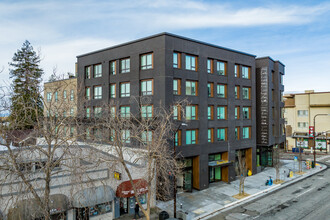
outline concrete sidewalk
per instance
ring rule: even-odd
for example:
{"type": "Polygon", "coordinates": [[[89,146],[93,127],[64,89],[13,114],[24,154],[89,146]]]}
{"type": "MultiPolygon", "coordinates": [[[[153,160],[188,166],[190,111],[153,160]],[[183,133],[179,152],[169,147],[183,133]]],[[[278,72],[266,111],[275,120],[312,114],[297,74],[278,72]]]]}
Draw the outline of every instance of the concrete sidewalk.
{"type": "MultiPolygon", "coordinates": [[[[224,182],[212,183],[209,188],[201,191],[194,191],[191,193],[179,193],[177,196],[177,210],[184,213],[188,217],[185,219],[206,219],[230,207],[255,199],[256,197],[263,196],[272,191],[285,187],[290,184],[305,178],[323,170],[327,167],[322,164],[317,165],[314,169],[307,170],[304,161],[303,164],[303,175],[294,174],[292,178],[287,177],[289,170],[298,171],[298,162],[294,162],[293,160],[280,160],[283,164],[280,170],[280,178],[285,181],[281,184],[269,186],[264,185],[270,175],[274,181],[275,177],[275,168],[267,167],[261,172],[252,176],[246,178],[245,183],[245,193],[251,194],[250,196],[240,200],[235,199],[231,196],[238,194],[239,184],[239,180],[236,180],[228,184],[224,182]],[[182,209],[180,208],[180,204],[182,204],[182,209]]],[[[157,201],[157,207],[168,212],[173,217],[173,200],[165,202],[157,201]]],[[[178,215],[180,218],[180,213],[178,215]]]]}

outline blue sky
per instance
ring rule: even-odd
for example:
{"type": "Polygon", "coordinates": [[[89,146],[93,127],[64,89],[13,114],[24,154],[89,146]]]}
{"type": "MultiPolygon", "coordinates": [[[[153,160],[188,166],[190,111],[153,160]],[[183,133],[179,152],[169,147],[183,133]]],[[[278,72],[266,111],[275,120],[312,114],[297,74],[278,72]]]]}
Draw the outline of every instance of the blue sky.
{"type": "Polygon", "coordinates": [[[8,64],[16,51],[26,39],[30,41],[34,48],[41,51],[42,61],[41,65],[45,71],[44,79],[47,80],[55,67],[58,74],[64,74],[68,72],[74,72],[74,65],[77,55],[165,31],[214,44],[257,55],[258,57],[269,56],[284,63],[286,67],[286,74],[284,80],[285,92],[300,91],[311,89],[318,91],[330,91],[330,1],[302,0],[298,1],[234,0],[229,1],[201,0],[122,0],[118,1],[104,0],[84,0],[74,1],[68,0],[46,1],[28,0],[30,1],[0,0],[0,70],[4,68],[0,76],[0,85],[9,84],[8,64]]]}

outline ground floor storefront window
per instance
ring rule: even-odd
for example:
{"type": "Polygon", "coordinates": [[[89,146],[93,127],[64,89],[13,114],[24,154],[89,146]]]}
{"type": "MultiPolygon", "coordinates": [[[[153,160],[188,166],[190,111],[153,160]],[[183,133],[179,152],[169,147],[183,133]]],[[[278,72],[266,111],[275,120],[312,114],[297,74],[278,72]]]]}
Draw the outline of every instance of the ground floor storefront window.
{"type": "Polygon", "coordinates": [[[97,216],[112,212],[112,202],[109,202],[101,204],[94,205],[96,206],[80,208],[76,209],[76,219],[83,220],[88,219],[91,217],[97,216]]]}
{"type": "Polygon", "coordinates": [[[273,146],[261,146],[257,147],[257,166],[272,166],[273,164],[273,146]]]}

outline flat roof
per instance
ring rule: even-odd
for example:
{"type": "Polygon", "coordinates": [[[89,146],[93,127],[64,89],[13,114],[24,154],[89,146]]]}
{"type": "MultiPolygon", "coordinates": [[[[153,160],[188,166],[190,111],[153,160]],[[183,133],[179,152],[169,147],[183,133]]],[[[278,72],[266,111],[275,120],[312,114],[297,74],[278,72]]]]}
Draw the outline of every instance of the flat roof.
{"type": "Polygon", "coordinates": [[[124,46],[142,41],[148,40],[154,38],[165,35],[193,42],[201,44],[208,46],[217,48],[229,51],[246,55],[256,57],[256,55],[251,54],[236,50],[220,46],[213,44],[208,43],[181,36],[166,32],[162,32],[162,33],[157,34],[142,38],[124,43],[113,46],[98,50],[87,53],[80,55],[77,56],[77,58],[97,53],[111,49],[117,48],[123,46],[124,46]]]}
{"type": "Polygon", "coordinates": [[[44,84],[56,83],[57,82],[69,80],[76,79],[78,78],[75,76],[74,77],[63,79],[61,79],[53,81],[44,82],[44,84]]]}
{"type": "Polygon", "coordinates": [[[277,60],[275,60],[269,56],[266,56],[262,57],[257,57],[256,60],[263,59],[269,59],[273,61],[273,62],[277,62],[284,66],[285,66],[281,61],[277,60]]]}
{"type": "Polygon", "coordinates": [[[317,94],[330,93],[330,91],[325,91],[327,92],[319,92],[305,93],[290,93],[285,95],[286,96],[287,95],[288,97],[292,97],[296,95],[307,95],[312,94],[310,95],[315,94],[317,94]]]}

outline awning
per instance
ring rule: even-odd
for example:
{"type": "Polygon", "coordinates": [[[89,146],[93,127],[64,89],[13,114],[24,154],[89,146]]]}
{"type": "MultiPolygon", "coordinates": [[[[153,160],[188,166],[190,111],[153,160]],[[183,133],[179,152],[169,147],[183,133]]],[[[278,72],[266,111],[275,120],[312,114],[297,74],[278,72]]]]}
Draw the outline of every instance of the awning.
{"type": "Polygon", "coordinates": [[[216,161],[212,161],[207,164],[212,167],[221,166],[227,166],[231,164],[231,162],[227,160],[220,160],[216,161]]]}
{"type": "MultiPolygon", "coordinates": [[[[134,195],[134,191],[130,181],[127,181],[123,182],[117,187],[116,196],[119,197],[124,198],[133,197],[134,195]]],[[[148,184],[146,180],[142,179],[135,179],[137,180],[133,180],[133,184],[134,184],[137,190],[138,195],[147,193],[148,191],[148,184]]]]}
{"type": "Polygon", "coordinates": [[[109,202],[114,200],[115,196],[114,190],[109,186],[106,185],[102,186],[104,185],[96,187],[88,188],[78,191],[73,197],[73,207],[80,208],[86,207],[90,207],[95,205],[104,203],[109,202]]]}
{"type": "MultiPolygon", "coordinates": [[[[39,206],[36,200],[37,199],[27,199],[25,200],[19,201],[13,208],[9,209],[8,214],[8,220],[18,220],[16,219],[24,220],[28,220],[38,218],[40,218],[44,216],[42,209],[39,206]]],[[[54,214],[64,212],[68,210],[69,204],[68,198],[65,195],[61,194],[53,194],[55,195],[50,195],[50,203],[49,201],[50,214],[54,214]]]]}

